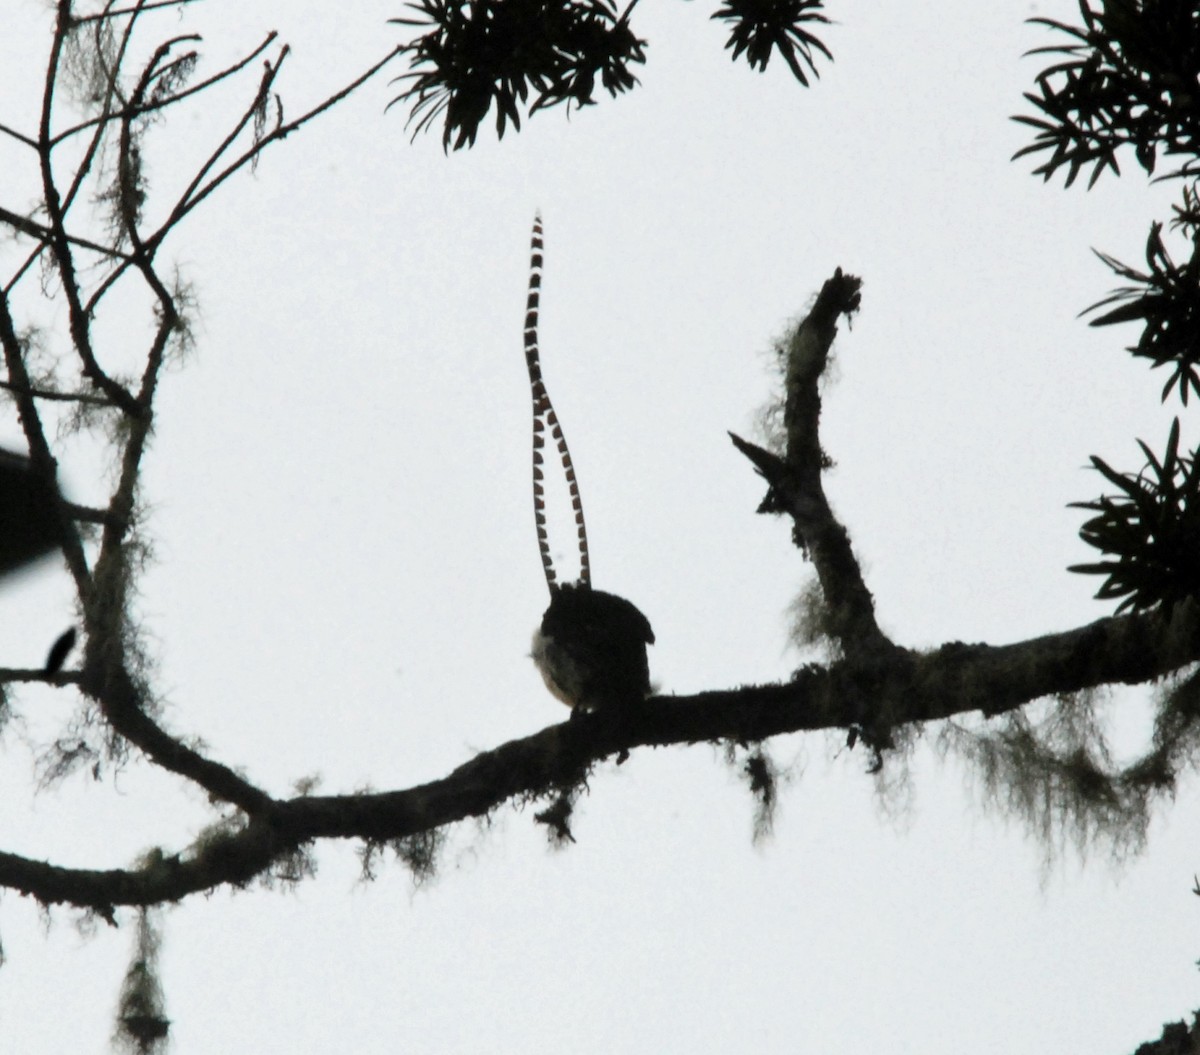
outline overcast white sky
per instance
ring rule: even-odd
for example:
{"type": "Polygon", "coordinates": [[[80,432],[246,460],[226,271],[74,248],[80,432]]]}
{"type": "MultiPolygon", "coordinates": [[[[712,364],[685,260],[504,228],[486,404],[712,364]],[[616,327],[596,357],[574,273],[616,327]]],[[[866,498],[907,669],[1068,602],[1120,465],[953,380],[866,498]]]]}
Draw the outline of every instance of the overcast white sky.
{"type": "MultiPolygon", "coordinates": [[[[1024,17],[1073,17],[1075,3],[832,5],[824,38],[837,58],[807,92],[779,64],[762,77],[729,62],[708,5],[656,1],[639,6],[637,28],[651,43],[640,90],[584,114],[540,114],[524,132],[446,158],[435,135],[410,144],[383,79],[268,155],[179,230],[171,251],[201,300],[197,352],[165,381],[145,487],[156,558],[141,599],[171,726],[277,794],[314,773],[325,792],[406,787],[444,774],[476,752],[564,719],[526,655],[546,600],[529,509],[528,396],[521,341],[530,218],[541,207],[548,231],[542,345],[548,383],[571,440],[588,515],[596,586],[630,596],[653,621],[652,673],[666,691],[686,692],[785,677],[800,660],[788,644],[786,606],[809,576],[781,523],[753,516],[763,488],[724,433],[749,433],[771,390],[768,345],[839,265],[865,278],[862,313],[842,335],[822,427],[837,468],[826,484],[856,544],[885,629],[904,645],[1016,640],[1100,618],[1094,583],[1063,570],[1086,555],[1069,502],[1095,494],[1088,454],[1136,469],[1135,436],[1159,446],[1176,406],[1159,407],[1161,381],[1119,351],[1134,334],[1090,330],[1074,316],[1114,284],[1088,247],[1135,262],[1174,189],[1149,189],[1135,169],[1088,192],[1045,186],[1007,158],[1027,140],[1010,120],[1040,65],[1020,54],[1047,41],[1024,17]]],[[[1191,892],[1199,804],[1192,784],[1154,825],[1148,853],[1116,870],[1100,856],[1043,869],[1025,830],[982,811],[963,765],[918,748],[904,810],[883,810],[862,756],[816,735],[779,739],[770,749],[792,771],[772,840],[751,845],[752,801],[713,747],[644,751],[598,772],[574,822],[578,845],[552,853],[528,809],[456,831],[437,880],[417,893],[398,864],[362,886],[353,846],[322,846],[320,876],[294,893],[254,891],[193,899],[167,914],[162,965],[176,1052],[516,1052],[1127,1053],[1196,1004],[1199,904],[1191,892]]],[[[103,786],[82,775],[52,793],[30,793],[33,753],[71,713],[69,695],[23,691],[0,771],[2,848],[83,867],[122,866],[153,845],[180,849],[209,819],[203,798],[137,763],[103,786]]],[[[81,937],[64,911],[47,927],[33,905],[9,895],[0,906],[0,1028],[14,1053],[104,1052],[133,928],[81,937]]],[[[295,48],[280,85],[292,114],[391,47],[400,3],[210,2],[197,9],[209,70],[276,28],[295,48]]],[[[71,616],[68,577],[53,564],[0,596],[5,665],[35,665],[71,616]]],[[[0,120],[33,130],[48,4],[7,0],[0,12],[0,120]]],[[[218,136],[223,95],[150,143],[150,174],[165,187],[218,136]]],[[[1145,731],[1144,691],[1113,695],[1109,712],[1125,750],[1145,731]]],[[[32,168],[6,144],[0,151],[5,206],[33,202],[32,168]]],[[[144,331],[134,316],[101,319],[116,356],[144,331]]],[[[89,494],[83,454],[63,465],[73,493],[89,494]]],[[[191,27],[164,14],[163,35],[191,27]]],[[[14,415],[0,439],[20,442],[14,415]]]]}

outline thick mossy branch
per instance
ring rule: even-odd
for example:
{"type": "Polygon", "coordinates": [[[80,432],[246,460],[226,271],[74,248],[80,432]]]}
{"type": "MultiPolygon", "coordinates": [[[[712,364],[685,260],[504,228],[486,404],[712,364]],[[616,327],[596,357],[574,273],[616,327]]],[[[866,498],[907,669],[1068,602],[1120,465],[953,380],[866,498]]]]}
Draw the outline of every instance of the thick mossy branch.
{"type": "Polygon", "coordinates": [[[87,656],[81,678],[81,690],[96,700],[106,720],[115,732],[139,749],[156,764],[199,785],[215,800],[228,802],[253,815],[266,809],[272,801],[268,795],[227,767],[202,755],[165,731],[150,715],[145,693],[128,671],[119,642],[109,644],[110,651],[106,653],[103,645],[89,640],[87,656]]]}
{"type": "MultiPolygon", "coordinates": [[[[1090,690],[1059,694],[1044,708],[1010,710],[1000,722],[946,722],[938,743],[969,760],[982,788],[985,803],[1023,820],[1045,850],[1047,864],[1059,850],[1072,845],[1082,856],[1102,843],[1117,861],[1144,848],[1155,804],[1174,797],[1181,778],[1200,764],[1200,670],[1193,663],[1179,668],[1155,694],[1157,711],[1152,735],[1142,755],[1117,761],[1096,708],[1097,693],[1090,690]]],[[[1194,623],[1193,616],[1167,623],[1161,616],[1160,655],[1169,655],[1175,626],[1194,623]]],[[[1120,642],[1131,660],[1140,645],[1134,633],[1120,642]]]]}
{"type": "MultiPolygon", "coordinates": [[[[526,801],[578,783],[597,762],[638,747],[711,742],[754,743],[783,733],[827,729],[903,727],[977,710],[994,716],[1038,698],[1115,683],[1141,683],[1200,660],[1200,612],[1191,604],[1176,612],[1169,625],[1155,614],[1109,618],[1079,629],[1000,647],[954,643],[922,656],[899,649],[803,670],[789,683],[745,687],[684,697],[653,697],[618,721],[604,714],[588,714],[478,755],[442,779],[404,790],[361,795],[305,796],[262,804],[245,826],[199,844],[191,853],[158,856],[139,868],[98,871],[61,868],[9,854],[0,854],[0,885],[48,903],[66,903],[106,911],[117,905],[144,905],[169,902],[225,884],[242,886],[269,870],[279,859],[320,838],[386,841],[411,839],[466,818],[483,817],[510,800],[526,801]]],[[[214,763],[208,764],[222,781],[233,775],[214,763]]],[[[191,757],[178,771],[190,770],[197,762],[191,757]]],[[[221,796],[235,802],[233,788],[221,796]]]]}

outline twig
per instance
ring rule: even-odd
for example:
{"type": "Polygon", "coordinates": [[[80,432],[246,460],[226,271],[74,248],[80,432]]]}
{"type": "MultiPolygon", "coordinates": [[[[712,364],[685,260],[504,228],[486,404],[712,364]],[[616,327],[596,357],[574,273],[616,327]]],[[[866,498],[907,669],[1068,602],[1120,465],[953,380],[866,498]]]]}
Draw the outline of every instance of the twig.
{"type": "Polygon", "coordinates": [[[94,15],[78,16],[75,19],[77,25],[82,25],[107,19],[113,19],[127,15],[137,16],[143,13],[158,9],[180,6],[185,6],[194,0],[149,0],[145,3],[139,3],[133,8],[109,9],[94,15]]]}
{"type": "Polygon", "coordinates": [[[89,315],[84,308],[70,245],[65,232],[65,215],[52,167],[50,126],[58,69],[66,34],[72,19],[70,0],[58,0],[58,19],[47,64],[47,72],[43,95],[38,151],[41,169],[43,198],[47,211],[51,236],[49,243],[62,280],[62,289],[68,304],[69,325],[73,343],[82,363],[85,374],[119,407],[129,416],[136,417],[141,411],[131,393],[102,370],[91,348],[89,315]]]}
{"type": "Polygon", "coordinates": [[[87,393],[71,393],[20,386],[0,380],[0,388],[15,393],[32,396],[34,398],[50,401],[71,402],[99,406],[112,406],[112,402],[105,397],[87,393]]]}
{"type": "MultiPolygon", "coordinates": [[[[133,108],[127,107],[119,112],[107,112],[97,117],[88,119],[66,129],[55,136],[52,145],[56,146],[67,139],[88,128],[106,123],[111,120],[127,116],[134,117],[142,116],[164,109],[203,91],[242,70],[267,49],[277,39],[278,33],[272,30],[259,45],[241,59],[205,79],[161,99],[142,103],[133,108]]],[[[201,40],[200,36],[194,36],[189,39],[201,40]]]]}

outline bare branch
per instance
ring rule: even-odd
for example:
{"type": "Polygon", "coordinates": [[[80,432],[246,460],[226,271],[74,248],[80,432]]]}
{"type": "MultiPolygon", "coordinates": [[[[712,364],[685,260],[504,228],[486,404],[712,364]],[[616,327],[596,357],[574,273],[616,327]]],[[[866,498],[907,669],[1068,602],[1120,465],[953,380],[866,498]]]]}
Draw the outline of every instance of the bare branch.
{"type": "Polygon", "coordinates": [[[72,393],[18,386],[10,382],[0,381],[0,388],[12,392],[30,396],[34,398],[50,401],[79,403],[96,406],[112,406],[112,402],[105,397],[87,393],[72,393]]]}
{"type": "MultiPolygon", "coordinates": [[[[6,224],[21,233],[38,240],[40,244],[34,256],[40,255],[41,248],[50,244],[55,233],[50,229],[29,219],[0,206],[0,223],[6,224]]],[[[67,241],[71,244],[94,251],[105,256],[129,261],[129,256],[114,247],[102,245],[84,238],[67,234],[67,241]]]]}
{"type": "Polygon", "coordinates": [[[36,150],[38,146],[37,141],[17,131],[0,122],[0,133],[8,136],[27,146],[36,150]]]}
{"type": "Polygon", "coordinates": [[[64,507],[71,517],[77,521],[90,523],[105,524],[112,514],[106,509],[98,509],[64,501],[64,507]]]}
{"type": "MultiPolygon", "coordinates": [[[[64,217],[70,210],[96,157],[112,112],[113,102],[119,91],[118,72],[130,42],[136,18],[129,18],[125,27],[111,67],[107,69],[101,116],[95,122],[94,134],[77,166],[69,188],[63,200],[62,209],[64,217]]],[[[31,253],[13,275],[6,288],[11,291],[23,276],[41,256],[44,250],[50,243],[50,238],[38,233],[39,244],[31,253]]],[[[96,58],[98,63],[103,63],[104,55],[99,27],[97,26],[96,58]]],[[[112,255],[116,250],[116,246],[102,250],[107,255],[112,255]]],[[[34,146],[41,155],[43,148],[41,143],[35,142],[34,146]]]]}
{"type": "Polygon", "coordinates": [[[140,3],[131,8],[121,8],[109,9],[94,15],[76,16],[75,21],[77,25],[81,25],[111,19],[115,19],[127,15],[135,16],[158,9],[185,6],[194,0],[152,0],[152,2],[140,3]]]}
{"type": "MultiPolygon", "coordinates": [[[[57,134],[52,141],[52,146],[57,146],[64,141],[84,130],[105,124],[113,119],[144,116],[167,108],[194,95],[202,92],[242,70],[267,49],[277,39],[278,33],[272,30],[263,41],[244,57],[207,78],[177,92],[155,100],[144,101],[135,107],[129,106],[115,112],[109,111],[74,125],[57,134]]],[[[201,40],[198,35],[182,39],[201,40]]]]}
{"type": "Polygon", "coordinates": [[[15,682],[48,684],[60,687],[78,684],[80,679],[77,672],[69,671],[60,671],[49,674],[42,668],[0,668],[0,685],[15,682]]]}
{"type": "MultiPolygon", "coordinates": [[[[205,178],[254,119],[262,100],[273,84],[283,62],[291,51],[285,44],[274,64],[265,61],[265,70],[254,99],[230,131],[202,165],[159,228],[144,238],[146,252],[151,258],[155,255],[171,231],[194,209],[230,177],[248,165],[252,166],[268,146],[285,138],[351,94],[369,80],[403,50],[398,46],[356,78],[293,121],[279,124],[231,162],[206,183],[205,178]]],[[[121,276],[131,261],[123,261],[98,287],[88,301],[88,309],[92,310],[121,276]]],[[[276,37],[273,33],[253,54],[258,54],[276,37]]],[[[244,66],[243,62],[229,69],[229,73],[244,66]]]]}
{"type": "MultiPolygon", "coordinates": [[[[280,124],[224,169],[196,193],[192,193],[199,184],[195,183],[181,198],[167,223],[162,226],[164,231],[193,209],[234,173],[250,163],[272,143],[283,139],[351,94],[377,73],[389,62],[404,50],[399,45],[352,81],[294,120],[280,124]]],[[[285,46],[269,78],[265,77],[259,95],[267,89],[288,52],[285,46]]],[[[252,117],[257,104],[257,96],[255,106],[248,111],[239,129],[252,117]]],[[[214,156],[213,161],[227,148],[225,143],[214,156]]],[[[233,137],[229,137],[226,143],[231,143],[233,137]]]]}
{"type": "Polygon", "coordinates": [[[47,209],[51,234],[50,246],[62,280],[63,293],[67,301],[70,329],[73,343],[83,365],[84,373],[119,407],[132,418],[141,412],[131,393],[102,370],[91,347],[90,316],[84,307],[70,243],[65,232],[65,211],[53,173],[50,127],[57,79],[63,47],[72,22],[70,0],[58,0],[58,17],[47,67],[39,132],[39,158],[41,165],[43,199],[47,209]]]}

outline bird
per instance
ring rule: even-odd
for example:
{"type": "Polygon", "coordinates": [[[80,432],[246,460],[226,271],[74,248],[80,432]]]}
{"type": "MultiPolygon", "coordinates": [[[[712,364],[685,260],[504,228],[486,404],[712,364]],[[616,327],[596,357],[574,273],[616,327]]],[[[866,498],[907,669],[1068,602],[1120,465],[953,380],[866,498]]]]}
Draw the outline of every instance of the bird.
{"type": "Polygon", "coordinates": [[[533,493],[536,533],[551,600],[533,637],[531,654],[549,691],[576,712],[624,707],[643,701],[651,694],[647,649],[656,640],[648,619],[630,600],[592,587],[588,543],[580,490],[564,433],[545,386],[540,363],[538,328],[544,240],[541,216],[536,215],[531,239],[531,264],[524,333],[525,357],[530,380],[533,411],[533,493]],[[543,455],[547,430],[555,444],[573,508],[580,560],[580,579],[571,583],[559,583],[550,550],[545,513],[543,455]]]}
{"type": "Polygon", "coordinates": [[[579,582],[559,585],[552,593],[551,601],[533,638],[532,656],[551,694],[574,709],[594,710],[625,706],[645,699],[651,692],[646,646],[656,640],[648,619],[634,604],[621,596],[594,589],[588,584],[579,582]]]}

